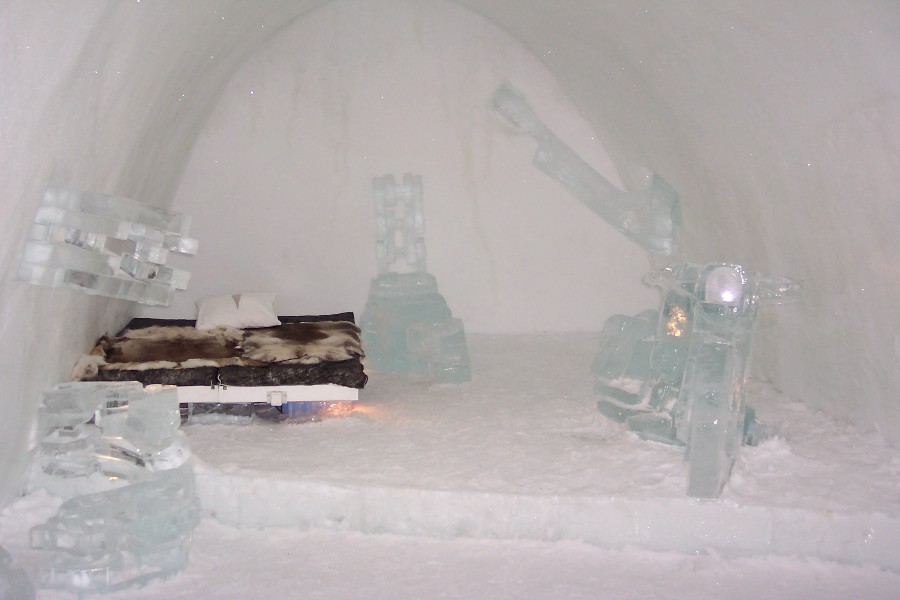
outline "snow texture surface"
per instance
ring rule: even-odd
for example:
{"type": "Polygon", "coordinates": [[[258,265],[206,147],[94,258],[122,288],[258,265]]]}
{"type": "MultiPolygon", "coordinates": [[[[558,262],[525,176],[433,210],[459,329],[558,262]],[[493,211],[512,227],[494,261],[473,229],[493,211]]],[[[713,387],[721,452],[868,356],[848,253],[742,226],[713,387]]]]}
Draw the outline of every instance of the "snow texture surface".
{"type": "MultiPolygon", "coordinates": [[[[756,381],[749,396],[761,419],[776,427],[780,435],[756,447],[744,447],[721,499],[701,502],[685,498],[685,465],[679,448],[644,441],[596,413],[590,371],[597,335],[472,336],[473,380],[470,384],[433,386],[406,377],[374,373],[352,416],[316,423],[197,424],[185,426],[196,458],[199,491],[207,516],[196,530],[189,567],[171,579],[107,598],[291,597],[328,598],[854,598],[893,598],[900,586],[894,541],[900,512],[900,452],[756,381]],[[705,532],[709,547],[697,546],[697,514],[709,520],[719,536],[705,532]],[[757,532],[760,513],[772,529],[757,532]],[[779,523],[796,551],[779,538],[779,523]]],[[[53,515],[60,500],[41,491],[18,499],[0,514],[0,543],[31,573],[41,554],[27,548],[27,530],[53,515]]],[[[61,592],[40,591],[39,599],[71,597],[61,592]]]]}

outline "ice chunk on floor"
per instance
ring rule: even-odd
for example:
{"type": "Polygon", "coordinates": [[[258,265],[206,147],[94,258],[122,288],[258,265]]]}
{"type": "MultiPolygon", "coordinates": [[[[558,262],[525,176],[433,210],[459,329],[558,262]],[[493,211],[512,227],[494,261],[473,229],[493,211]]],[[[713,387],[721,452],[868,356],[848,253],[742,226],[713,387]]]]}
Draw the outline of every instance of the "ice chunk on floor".
{"type": "Polygon", "coordinates": [[[187,565],[190,543],[190,533],[199,521],[199,507],[192,488],[185,480],[191,478],[189,471],[171,476],[129,485],[108,491],[74,497],[63,503],[55,517],[33,529],[31,539],[32,547],[54,552],[41,569],[38,582],[41,587],[63,589],[82,592],[107,592],[136,585],[177,572],[187,565]]]}
{"type": "Polygon", "coordinates": [[[78,382],[57,385],[45,393],[39,420],[40,447],[30,480],[31,488],[41,487],[67,499],[53,518],[31,530],[32,546],[52,553],[43,564],[38,577],[38,586],[79,592],[107,592],[143,583],[150,579],[170,575],[186,566],[191,533],[199,518],[190,449],[180,427],[180,414],[177,396],[173,386],[143,386],[136,382],[78,382]]]}

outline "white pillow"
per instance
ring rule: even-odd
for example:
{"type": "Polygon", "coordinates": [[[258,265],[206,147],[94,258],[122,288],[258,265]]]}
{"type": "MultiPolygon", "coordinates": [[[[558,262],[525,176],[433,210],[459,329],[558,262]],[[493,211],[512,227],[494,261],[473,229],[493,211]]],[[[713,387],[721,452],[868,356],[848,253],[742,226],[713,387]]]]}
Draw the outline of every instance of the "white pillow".
{"type": "Polygon", "coordinates": [[[198,313],[196,328],[202,330],[220,327],[245,328],[277,326],[281,324],[276,315],[274,307],[275,293],[242,293],[244,294],[217,296],[203,299],[198,304],[198,313]]]}

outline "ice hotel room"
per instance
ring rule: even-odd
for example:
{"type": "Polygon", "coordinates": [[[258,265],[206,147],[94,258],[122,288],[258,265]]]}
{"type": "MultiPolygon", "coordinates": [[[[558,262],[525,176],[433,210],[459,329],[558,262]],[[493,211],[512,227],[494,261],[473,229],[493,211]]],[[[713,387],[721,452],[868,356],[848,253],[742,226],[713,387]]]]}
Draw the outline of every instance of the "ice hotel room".
{"type": "Polygon", "coordinates": [[[0,598],[38,598],[896,598],[900,592],[900,116],[900,5],[893,1],[395,0],[0,0],[0,183],[4,192],[0,326],[5,343],[0,364],[0,598]],[[192,340],[218,339],[231,355],[137,364],[116,354],[164,322],[192,340]],[[248,373],[264,399],[245,399],[230,370],[248,373]],[[303,347],[271,346],[275,329],[303,347]],[[178,379],[203,370],[199,385],[178,379]],[[178,381],[147,378],[162,369],[178,381]]]}

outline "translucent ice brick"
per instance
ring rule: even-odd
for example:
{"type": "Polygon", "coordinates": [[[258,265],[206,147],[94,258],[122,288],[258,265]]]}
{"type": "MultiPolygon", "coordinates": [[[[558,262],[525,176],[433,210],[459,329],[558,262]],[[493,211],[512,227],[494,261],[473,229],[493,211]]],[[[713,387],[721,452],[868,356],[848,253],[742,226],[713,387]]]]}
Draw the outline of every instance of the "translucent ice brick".
{"type": "Polygon", "coordinates": [[[457,318],[431,323],[416,321],[407,328],[407,347],[410,359],[410,373],[428,374],[437,383],[462,383],[470,380],[469,358],[462,321],[457,318]]]}
{"type": "Polygon", "coordinates": [[[668,255],[674,251],[680,222],[680,209],[677,194],[671,186],[655,173],[651,175],[646,189],[633,192],[620,191],[594,169],[543,124],[525,100],[508,85],[504,84],[495,93],[492,99],[492,107],[520,130],[534,138],[539,143],[534,159],[535,165],[566,188],[572,195],[632,240],[651,252],[668,255]]]}
{"type": "Polygon", "coordinates": [[[186,289],[190,278],[190,273],[185,270],[144,262],[130,255],[122,256],[119,267],[124,271],[136,279],[149,283],[166,284],[177,290],[182,290],[186,289]]]}
{"type": "Polygon", "coordinates": [[[133,301],[143,304],[151,305],[168,306],[173,301],[175,288],[165,284],[159,284],[115,276],[101,275],[87,271],[57,267],[50,267],[38,265],[20,265],[18,279],[32,284],[73,289],[88,294],[133,301]]]}
{"type": "Polygon", "coordinates": [[[59,427],[79,425],[87,422],[92,419],[99,408],[109,403],[118,403],[127,404],[129,398],[143,393],[143,386],[138,382],[80,382],[59,384],[44,392],[42,405],[41,420],[46,427],[59,427]]]}
{"type": "Polygon", "coordinates": [[[423,194],[420,175],[404,174],[402,184],[397,185],[392,174],[373,179],[376,231],[376,254],[378,261],[379,273],[416,271],[424,273],[426,258],[424,236],[423,194]]]}
{"type": "Polygon", "coordinates": [[[131,257],[139,261],[159,265],[165,264],[168,258],[169,249],[144,240],[137,241],[131,240],[110,239],[104,243],[103,249],[123,257],[131,257]]]}
{"type": "Polygon", "coordinates": [[[199,246],[199,241],[193,238],[182,237],[181,235],[168,234],[163,237],[162,247],[177,253],[192,255],[197,253],[199,246]]]}
{"type": "Polygon", "coordinates": [[[435,278],[428,273],[385,273],[372,281],[366,306],[361,317],[360,325],[366,345],[367,362],[376,370],[387,372],[408,373],[423,375],[428,373],[427,364],[412,358],[408,345],[408,329],[418,323],[427,325],[449,321],[452,315],[447,303],[439,292],[435,278]]]}
{"type": "Polygon", "coordinates": [[[190,216],[147,205],[131,199],[98,193],[86,192],[60,187],[51,187],[46,190],[43,205],[91,215],[96,215],[123,221],[142,223],[156,230],[175,233],[181,235],[187,235],[191,221],[190,216]]]}
{"type": "Polygon", "coordinates": [[[155,305],[171,304],[175,289],[185,289],[189,279],[188,271],[164,266],[169,252],[195,254],[198,247],[198,241],[185,237],[190,221],[187,216],[142,204],[131,199],[61,188],[48,188],[37,213],[17,271],[17,279],[31,284],[73,289],[87,293],[155,305]]]}
{"type": "Polygon", "coordinates": [[[127,425],[129,441],[137,447],[142,452],[152,454],[172,445],[180,426],[180,415],[178,398],[174,386],[147,386],[143,395],[131,399],[128,405],[126,425],[127,425]]]}
{"type": "Polygon", "coordinates": [[[55,493],[70,487],[65,481],[90,477],[101,470],[101,463],[97,453],[101,432],[96,422],[99,411],[108,404],[127,404],[129,398],[143,393],[143,386],[137,382],[80,382],[57,385],[45,392],[39,414],[38,431],[39,444],[38,461],[42,480],[58,484],[52,486],[55,493]]]}
{"type": "Polygon", "coordinates": [[[31,241],[26,243],[23,256],[23,263],[30,265],[39,265],[48,267],[63,268],[111,276],[115,274],[120,258],[116,255],[91,251],[70,244],[52,244],[41,242],[31,241]]]}

